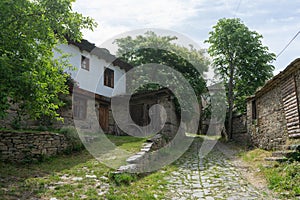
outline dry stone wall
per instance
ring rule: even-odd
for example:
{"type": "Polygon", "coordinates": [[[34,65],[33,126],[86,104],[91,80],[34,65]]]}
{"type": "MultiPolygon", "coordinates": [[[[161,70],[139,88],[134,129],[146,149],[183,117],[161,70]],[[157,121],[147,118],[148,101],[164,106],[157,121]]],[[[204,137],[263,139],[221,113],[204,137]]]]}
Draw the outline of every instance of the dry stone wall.
{"type": "Polygon", "coordinates": [[[62,153],[68,149],[68,142],[64,136],[60,134],[47,132],[31,133],[33,132],[20,132],[4,131],[0,131],[0,160],[5,161],[17,162],[21,162],[39,160],[43,158],[56,155],[62,153]]]}

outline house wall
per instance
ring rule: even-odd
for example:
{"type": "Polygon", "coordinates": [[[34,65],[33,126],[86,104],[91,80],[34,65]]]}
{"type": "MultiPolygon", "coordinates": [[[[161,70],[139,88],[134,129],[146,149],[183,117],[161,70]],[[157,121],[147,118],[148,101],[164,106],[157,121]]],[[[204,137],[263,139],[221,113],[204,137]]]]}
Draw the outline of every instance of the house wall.
{"type": "MultiPolygon", "coordinates": [[[[176,114],[174,100],[171,96],[171,94],[158,91],[159,92],[148,93],[144,94],[140,94],[132,96],[130,103],[131,110],[130,113],[133,120],[137,119],[140,120],[134,123],[140,126],[145,126],[149,125],[149,112],[148,108],[151,108],[152,105],[157,104],[161,105],[165,109],[166,113],[160,111],[160,116],[152,120],[158,120],[156,124],[160,124],[162,125],[161,129],[158,134],[163,137],[156,137],[157,139],[154,146],[162,146],[168,142],[173,139],[176,134],[177,133],[180,121],[176,114]],[[161,119],[165,118],[166,116],[166,120],[165,124],[160,123],[161,119]],[[140,118],[134,117],[135,115],[140,116],[140,118]]],[[[125,135],[126,133],[119,129],[113,120],[111,115],[110,128],[117,134],[121,135],[125,135]]],[[[121,115],[121,119],[127,119],[129,118],[128,114],[125,110],[120,103],[120,107],[115,109],[122,110],[118,113],[120,117],[121,115]]],[[[123,101],[122,96],[114,96],[116,102],[120,101],[121,102],[123,101]]],[[[132,133],[136,131],[136,127],[132,125],[132,133]]],[[[129,123],[123,122],[125,126],[129,123]]],[[[131,130],[131,126],[127,129],[131,130]]]]}
{"type": "MultiPolygon", "coordinates": [[[[70,54],[69,60],[70,64],[75,68],[73,70],[69,69],[66,71],[71,74],[72,78],[79,83],[79,88],[102,95],[107,97],[111,97],[114,88],[108,87],[104,85],[103,75],[105,67],[114,70],[114,85],[118,87],[118,93],[125,93],[125,78],[119,79],[125,74],[125,70],[113,65],[105,60],[84,50],[82,51],[74,45],[70,45],[62,44],[57,47],[66,54],[70,54]],[[85,70],[86,69],[81,69],[81,57],[82,55],[90,59],[90,67],[89,71],[85,70]],[[122,81],[119,83],[117,82],[122,81]]],[[[55,57],[59,57],[62,55],[55,51],[55,57]]]]}
{"type": "Polygon", "coordinates": [[[255,98],[256,102],[257,119],[252,119],[252,101],[253,99],[247,102],[247,117],[248,121],[247,125],[248,129],[248,132],[251,136],[251,140],[254,146],[268,150],[272,150],[279,149],[285,144],[288,138],[286,127],[285,112],[284,114],[283,104],[281,96],[281,90],[280,84],[275,87],[263,95],[255,98]]]}

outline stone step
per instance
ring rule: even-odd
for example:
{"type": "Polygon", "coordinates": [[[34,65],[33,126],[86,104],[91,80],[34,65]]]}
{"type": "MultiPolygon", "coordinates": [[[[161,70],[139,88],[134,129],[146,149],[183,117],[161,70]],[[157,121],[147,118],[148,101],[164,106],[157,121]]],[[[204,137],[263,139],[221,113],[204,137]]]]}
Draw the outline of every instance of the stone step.
{"type": "Polygon", "coordinates": [[[127,159],[126,158],[126,162],[132,164],[136,164],[140,161],[141,161],[145,154],[145,152],[140,152],[132,156],[127,159]]]}
{"type": "Polygon", "coordinates": [[[287,148],[285,149],[290,150],[299,151],[300,153],[300,144],[292,144],[285,147],[287,148]]]}
{"type": "Polygon", "coordinates": [[[113,173],[118,174],[127,172],[131,173],[136,171],[137,167],[137,165],[135,164],[131,164],[123,166],[122,166],[113,173]]]}
{"type": "Polygon", "coordinates": [[[289,160],[285,157],[284,156],[280,157],[269,157],[265,158],[266,161],[270,161],[283,162],[289,160]]]}
{"type": "Polygon", "coordinates": [[[294,139],[299,139],[300,137],[300,133],[293,133],[295,134],[291,134],[290,133],[289,138],[294,139]]]}
{"type": "Polygon", "coordinates": [[[272,153],[272,157],[288,157],[297,151],[293,150],[285,150],[283,151],[276,151],[272,153]]]}

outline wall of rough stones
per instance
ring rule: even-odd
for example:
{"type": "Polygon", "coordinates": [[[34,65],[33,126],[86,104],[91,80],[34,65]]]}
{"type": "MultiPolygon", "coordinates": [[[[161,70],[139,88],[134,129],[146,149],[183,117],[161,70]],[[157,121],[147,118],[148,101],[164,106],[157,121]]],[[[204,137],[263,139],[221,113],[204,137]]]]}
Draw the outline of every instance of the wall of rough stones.
{"type": "Polygon", "coordinates": [[[20,132],[4,131],[0,131],[0,160],[5,161],[17,162],[21,162],[39,160],[45,157],[53,156],[62,153],[68,149],[68,143],[64,135],[54,133],[46,132],[33,133],[31,132],[20,132]]]}
{"type": "Polygon", "coordinates": [[[70,102],[68,106],[60,108],[58,112],[63,119],[63,121],[58,121],[54,119],[50,119],[38,120],[33,120],[29,119],[25,116],[22,116],[20,121],[15,124],[17,116],[17,105],[11,105],[11,107],[7,110],[7,114],[4,119],[0,119],[0,128],[11,129],[26,129],[39,130],[44,129],[48,127],[50,127],[53,129],[59,129],[65,126],[74,126],[74,122],[73,117],[71,101],[72,103],[72,97],[68,95],[67,100],[70,101],[70,102]]]}
{"type": "MultiPolygon", "coordinates": [[[[130,105],[132,109],[130,113],[127,112],[121,103],[115,105],[117,106],[121,106],[114,109],[119,110],[118,114],[121,119],[125,119],[121,122],[127,128],[127,132],[131,134],[139,133],[139,126],[143,127],[149,125],[150,122],[148,116],[152,114],[149,110],[152,106],[158,104],[164,108],[164,110],[155,110],[159,113],[158,117],[154,117],[153,120],[157,120],[155,124],[161,126],[157,136],[153,137],[152,139],[155,144],[152,146],[158,149],[166,144],[173,139],[177,132],[180,122],[176,114],[174,100],[169,93],[164,90],[153,92],[151,93],[139,94],[132,97],[130,101],[130,105]],[[135,124],[131,124],[128,127],[128,122],[126,119],[129,119],[129,113],[131,117],[135,124]],[[135,115],[140,116],[140,120],[138,122],[134,121],[135,115]],[[162,123],[162,119],[166,119],[165,125],[162,123]],[[137,124],[142,123],[144,124],[137,124]]],[[[113,133],[119,135],[126,135],[118,126],[110,115],[110,127],[113,127],[113,133]]],[[[116,96],[114,101],[118,102],[118,101],[122,102],[124,97],[125,96],[116,96]]],[[[141,136],[140,134],[136,136],[141,136]]]]}
{"type": "Polygon", "coordinates": [[[280,85],[278,85],[263,95],[259,97],[255,97],[256,101],[256,105],[257,119],[252,119],[252,100],[248,100],[247,105],[247,122],[248,132],[251,136],[251,140],[254,145],[260,148],[268,150],[273,150],[280,149],[281,145],[285,144],[288,138],[286,127],[286,123],[282,100],[281,95],[281,90],[280,85]]]}
{"type": "Polygon", "coordinates": [[[232,135],[233,133],[233,139],[239,143],[240,144],[246,145],[250,145],[251,138],[249,133],[247,131],[247,116],[245,115],[238,115],[233,117],[233,130],[232,135]]]}

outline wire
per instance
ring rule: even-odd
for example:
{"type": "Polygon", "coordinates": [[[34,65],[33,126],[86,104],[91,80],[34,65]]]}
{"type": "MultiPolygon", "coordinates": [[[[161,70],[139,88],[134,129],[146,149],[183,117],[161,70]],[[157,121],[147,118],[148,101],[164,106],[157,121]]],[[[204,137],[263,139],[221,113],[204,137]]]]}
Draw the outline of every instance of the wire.
{"type": "Polygon", "coordinates": [[[300,32],[299,30],[296,34],[290,41],[280,52],[281,53],[277,53],[279,54],[275,57],[278,58],[288,47],[296,38],[300,33],[300,32]]]}
{"type": "Polygon", "coordinates": [[[241,3],[242,0],[239,0],[238,4],[235,11],[234,18],[235,18],[240,7],[241,3]]]}

